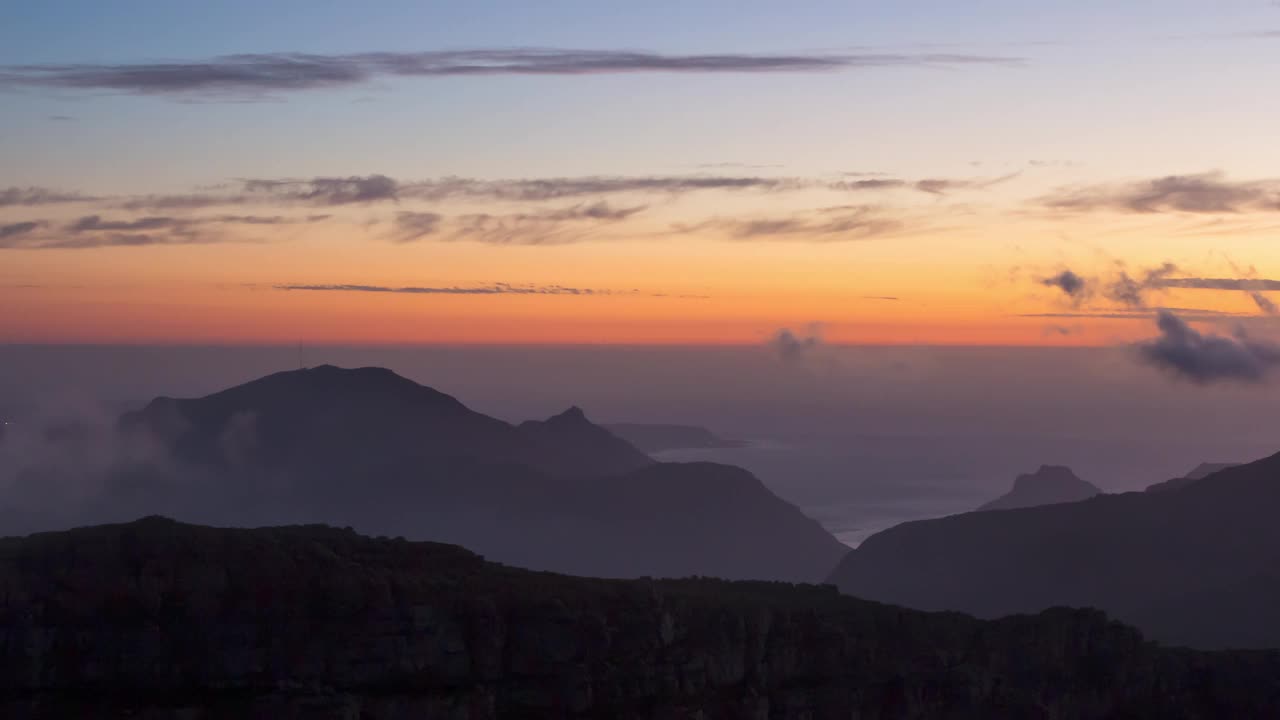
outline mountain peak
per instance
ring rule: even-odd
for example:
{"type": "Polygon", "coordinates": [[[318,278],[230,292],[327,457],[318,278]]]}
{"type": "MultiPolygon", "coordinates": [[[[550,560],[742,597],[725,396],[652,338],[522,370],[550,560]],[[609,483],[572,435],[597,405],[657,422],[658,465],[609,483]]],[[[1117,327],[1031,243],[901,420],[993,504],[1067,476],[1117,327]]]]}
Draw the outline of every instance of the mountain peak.
{"type": "Polygon", "coordinates": [[[1071,469],[1065,466],[1053,465],[1041,465],[1036,472],[1017,476],[1011,491],[1003,496],[981,506],[978,510],[991,510],[1027,507],[1085,500],[1101,493],[1099,488],[1077,477],[1071,469]]]}
{"type": "Polygon", "coordinates": [[[548,419],[546,423],[565,424],[591,424],[584,412],[580,407],[575,405],[562,412],[548,419]]]}

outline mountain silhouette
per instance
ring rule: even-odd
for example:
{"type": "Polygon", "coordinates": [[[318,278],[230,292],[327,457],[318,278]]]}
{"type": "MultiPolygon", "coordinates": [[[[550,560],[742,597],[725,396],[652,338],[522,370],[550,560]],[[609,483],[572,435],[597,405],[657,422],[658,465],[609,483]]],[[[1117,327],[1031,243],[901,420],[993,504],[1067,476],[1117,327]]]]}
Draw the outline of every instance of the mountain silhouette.
{"type": "Polygon", "coordinates": [[[155,511],[212,524],[251,525],[324,522],[373,533],[464,544],[497,560],[531,568],[609,577],[708,575],[732,578],[816,580],[824,576],[847,548],[744,470],[709,463],[661,464],[590,420],[577,406],[546,420],[513,425],[476,412],[449,396],[380,368],[343,369],[327,366],[276,374],[198,399],[160,398],[119,420],[124,433],[157,438],[181,470],[151,469],[115,479],[110,518],[155,511]]]}
{"type": "Polygon", "coordinates": [[[1079,502],[996,512],[978,512],[899,525],[869,538],[841,562],[829,579],[844,591],[861,597],[930,610],[956,610],[986,617],[1037,611],[1057,605],[1099,608],[1161,641],[1204,647],[1280,647],[1280,454],[1224,470],[1176,491],[1101,495],[1079,502]]]}
{"type": "Polygon", "coordinates": [[[360,536],[350,530],[315,525],[226,530],[149,517],[132,522],[0,540],[0,616],[4,622],[0,715],[31,720],[74,718],[259,718],[405,720],[412,718],[634,720],[693,718],[799,720],[860,717],[864,720],[1034,718],[1189,720],[1274,717],[1280,701],[1280,652],[1196,652],[1161,648],[1096,611],[1063,609],[987,622],[958,614],[921,613],[840,595],[831,587],[706,579],[612,581],[530,572],[493,563],[459,546],[360,536]]]}
{"type": "Polygon", "coordinates": [[[1011,509],[1081,501],[1100,494],[1101,490],[1092,484],[1080,479],[1067,467],[1042,465],[1035,473],[1018,475],[1010,492],[977,508],[978,511],[1011,509]]]}
{"type": "Polygon", "coordinates": [[[1146,492],[1158,492],[1177,489],[1184,487],[1227,468],[1235,467],[1238,463],[1202,463],[1186,475],[1151,485],[1146,488],[1146,492]]]}

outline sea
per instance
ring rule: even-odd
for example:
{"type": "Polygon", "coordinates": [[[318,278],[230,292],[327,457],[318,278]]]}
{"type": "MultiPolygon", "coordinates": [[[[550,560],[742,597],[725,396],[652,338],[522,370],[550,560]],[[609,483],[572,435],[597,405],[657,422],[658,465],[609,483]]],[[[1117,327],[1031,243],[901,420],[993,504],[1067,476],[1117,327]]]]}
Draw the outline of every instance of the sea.
{"type": "Polygon", "coordinates": [[[739,448],[689,449],[668,450],[654,454],[656,459],[669,462],[709,461],[739,466],[751,471],[774,493],[797,506],[847,546],[856,547],[871,535],[901,523],[967,512],[1002,493],[984,478],[975,476],[968,468],[919,454],[919,438],[861,437],[783,441],[761,439],[739,448]]]}

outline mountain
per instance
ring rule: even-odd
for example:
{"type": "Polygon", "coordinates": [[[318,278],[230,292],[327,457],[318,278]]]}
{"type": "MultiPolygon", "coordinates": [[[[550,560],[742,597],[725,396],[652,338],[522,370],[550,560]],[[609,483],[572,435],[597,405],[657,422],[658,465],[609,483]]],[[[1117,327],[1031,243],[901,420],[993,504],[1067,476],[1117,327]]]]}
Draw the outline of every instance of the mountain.
{"type": "Polygon", "coordinates": [[[0,540],[1,715],[17,719],[139,717],[154,720],[260,718],[399,720],[594,719],[639,720],[860,718],[864,720],[1026,718],[1173,720],[1274,717],[1280,709],[1280,654],[1276,652],[1202,652],[1162,649],[1096,611],[1060,609],[994,621],[906,610],[840,595],[829,587],[704,579],[608,581],[531,572],[498,565],[460,547],[380,538],[322,526],[226,529],[186,525],[153,516],[134,522],[0,540]]]}
{"type": "Polygon", "coordinates": [[[1158,492],[1181,488],[1227,468],[1235,467],[1237,463],[1202,463],[1183,477],[1175,478],[1148,486],[1145,490],[1149,492],[1158,492]]]}
{"type": "Polygon", "coordinates": [[[547,420],[512,425],[471,410],[452,397],[380,368],[343,369],[326,366],[276,374],[199,399],[160,398],[119,420],[124,435],[158,439],[166,459],[155,466],[115,476],[101,518],[114,519],[151,511],[212,524],[249,525],[324,522],[381,534],[464,544],[496,559],[530,568],[609,577],[705,575],[749,579],[818,580],[848,549],[744,470],[708,463],[662,464],[591,421],[576,407],[547,420]]]}
{"type": "Polygon", "coordinates": [[[515,426],[473,411],[454,398],[382,368],[345,369],[327,366],[277,373],[203,398],[186,400],[159,397],[142,410],[124,415],[120,423],[127,429],[145,429],[158,435],[183,459],[219,466],[244,465],[295,469],[304,466],[359,468],[375,460],[382,465],[417,465],[427,461],[479,459],[492,463],[510,462],[561,475],[595,476],[630,471],[653,463],[644,453],[589,422],[577,407],[548,420],[515,426]]]}
{"type": "Polygon", "coordinates": [[[1280,647],[1280,454],[1247,464],[1228,468],[1174,492],[1105,494],[1080,502],[996,512],[978,512],[899,525],[869,538],[841,562],[829,579],[846,592],[871,599],[930,610],[956,610],[986,617],[1036,611],[1059,605],[1099,608],[1161,641],[1198,647],[1280,647]]]}
{"type": "Polygon", "coordinates": [[[978,511],[1010,509],[1081,501],[1100,494],[1101,490],[1092,484],[1080,479],[1067,467],[1042,465],[1035,473],[1018,475],[1010,492],[977,508],[978,511]]]}
{"type": "Polygon", "coordinates": [[[620,423],[604,425],[606,429],[644,451],[650,453],[681,449],[709,449],[746,447],[747,443],[735,440],[728,440],[720,437],[708,429],[693,425],[620,423]]]}

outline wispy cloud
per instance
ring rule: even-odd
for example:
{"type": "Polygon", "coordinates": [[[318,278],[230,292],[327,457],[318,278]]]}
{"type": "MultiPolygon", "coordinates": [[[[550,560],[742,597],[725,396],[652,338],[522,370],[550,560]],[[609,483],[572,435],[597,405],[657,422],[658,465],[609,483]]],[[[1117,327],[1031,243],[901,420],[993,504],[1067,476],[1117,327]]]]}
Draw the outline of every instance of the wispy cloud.
{"type": "Polygon", "coordinates": [[[907,223],[875,206],[850,206],[837,208],[826,208],[809,215],[795,215],[783,217],[747,219],[716,219],[693,225],[677,226],[677,230],[684,232],[714,231],[724,233],[729,239],[742,241],[759,240],[797,240],[813,242],[835,242],[861,240],[897,233],[905,229],[907,223]]]}
{"type": "Polygon", "coordinates": [[[46,223],[42,221],[24,221],[20,222],[0,225],[0,241],[31,233],[44,226],[46,223]]]}
{"type": "Polygon", "coordinates": [[[0,249],[86,249],[108,247],[137,247],[141,246],[206,244],[240,241],[244,239],[222,233],[221,228],[230,225],[263,226],[318,222],[327,219],[329,215],[311,215],[299,218],[281,216],[225,215],[197,217],[150,216],[125,219],[106,219],[99,215],[86,215],[52,230],[48,222],[18,223],[4,228],[12,228],[7,233],[0,231],[0,249]]]}
{"type": "Polygon", "coordinates": [[[0,207],[13,206],[33,206],[94,201],[98,198],[77,193],[64,192],[42,187],[11,187],[4,189],[0,189],[0,207]]]}
{"type": "Polygon", "coordinates": [[[1144,362],[1169,372],[1176,377],[1201,385],[1224,381],[1261,382],[1280,364],[1280,346],[1270,342],[1251,338],[1242,330],[1237,330],[1234,337],[1200,333],[1171,311],[1161,310],[1157,317],[1158,337],[1137,344],[1137,352],[1144,362]]]}
{"type": "Polygon", "coordinates": [[[614,195],[673,197],[698,192],[741,192],[772,193],[810,190],[846,193],[901,190],[939,196],[963,190],[981,190],[1015,177],[907,180],[882,176],[835,180],[813,177],[787,177],[722,174],[615,176],[602,175],[567,177],[487,179],[451,177],[420,180],[401,180],[377,173],[366,175],[263,178],[240,179],[215,187],[194,192],[106,197],[98,197],[39,188],[11,188],[0,191],[0,206],[99,201],[105,207],[134,212],[170,213],[220,207],[291,204],[330,207],[455,200],[530,203],[561,201],[590,201],[614,195]]]}
{"type": "Polygon", "coordinates": [[[1020,313],[1015,317],[1051,319],[1107,319],[1130,320],[1149,320],[1158,316],[1159,311],[1172,311],[1184,319],[1198,321],[1217,321],[1234,318],[1245,319],[1256,317],[1245,314],[1198,308],[1175,308],[1124,310],[1090,310],[1032,313],[1020,313]]]}
{"type": "Polygon", "coordinates": [[[392,234],[392,239],[401,243],[413,242],[435,233],[439,230],[443,216],[437,213],[404,211],[397,214],[394,220],[394,230],[392,234]]]}
{"type": "Polygon", "coordinates": [[[1174,263],[1167,262],[1132,275],[1122,267],[1109,277],[1086,277],[1068,269],[1038,280],[1040,284],[1059,289],[1074,307],[1079,307],[1098,297],[1117,305],[1133,309],[1145,309],[1149,307],[1148,294],[1172,289],[1231,291],[1244,292],[1264,314],[1271,315],[1280,314],[1280,308],[1263,293],[1280,289],[1280,281],[1249,277],[1227,278],[1175,277],[1180,271],[1174,263]]]}
{"type": "Polygon", "coordinates": [[[1062,189],[1039,200],[1042,205],[1053,210],[1082,212],[1103,211],[1134,213],[1183,213],[1214,214],[1280,211],[1280,180],[1231,181],[1219,172],[1172,176],[1123,184],[1097,185],[1062,189]]]}
{"type": "MultiPolygon", "coordinates": [[[[489,285],[471,286],[393,286],[346,284],[281,284],[273,286],[274,289],[288,291],[378,293],[424,295],[560,295],[583,296],[632,295],[641,293],[635,290],[624,291],[574,287],[558,285],[523,285],[504,283],[494,283],[489,285]]],[[[665,295],[653,295],[659,297],[668,297],[665,295]]]]}
{"type": "Polygon", "coordinates": [[[645,210],[646,206],[617,207],[604,201],[536,212],[499,214],[477,213],[460,215],[450,219],[441,230],[433,225],[429,233],[436,239],[446,241],[467,241],[498,245],[543,245],[572,243],[599,237],[598,232],[604,227],[624,220],[645,210]]]}
{"type": "Polygon", "coordinates": [[[1166,283],[1178,270],[1176,265],[1167,262],[1158,266],[1146,269],[1132,276],[1122,265],[1108,276],[1085,276],[1066,268],[1051,276],[1039,278],[1038,282],[1042,285],[1060,290],[1073,306],[1078,307],[1099,297],[1114,304],[1133,309],[1144,309],[1148,307],[1147,294],[1153,291],[1159,291],[1167,287],[1166,283]]]}
{"type": "Polygon", "coordinates": [[[377,174],[366,176],[336,177],[320,177],[303,180],[286,180],[252,179],[244,181],[245,192],[271,195],[272,199],[300,201],[320,205],[344,205],[398,200],[400,196],[401,187],[399,182],[384,175],[377,174]]]}
{"type": "Polygon", "coordinates": [[[641,51],[552,49],[498,49],[414,52],[378,52],[338,55],[279,53],[227,55],[204,60],[158,63],[13,65],[0,67],[0,87],[107,91],[146,95],[175,95],[240,98],[353,86],[389,77],[465,77],[502,75],[559,76],[649,73],[715,74],[808,73],[866,68],[905,67],[1016,66],[1024,60],[1014,57],[945,53],[768,54],[741,53],[709,54],[665,54],[641,51]]]}

